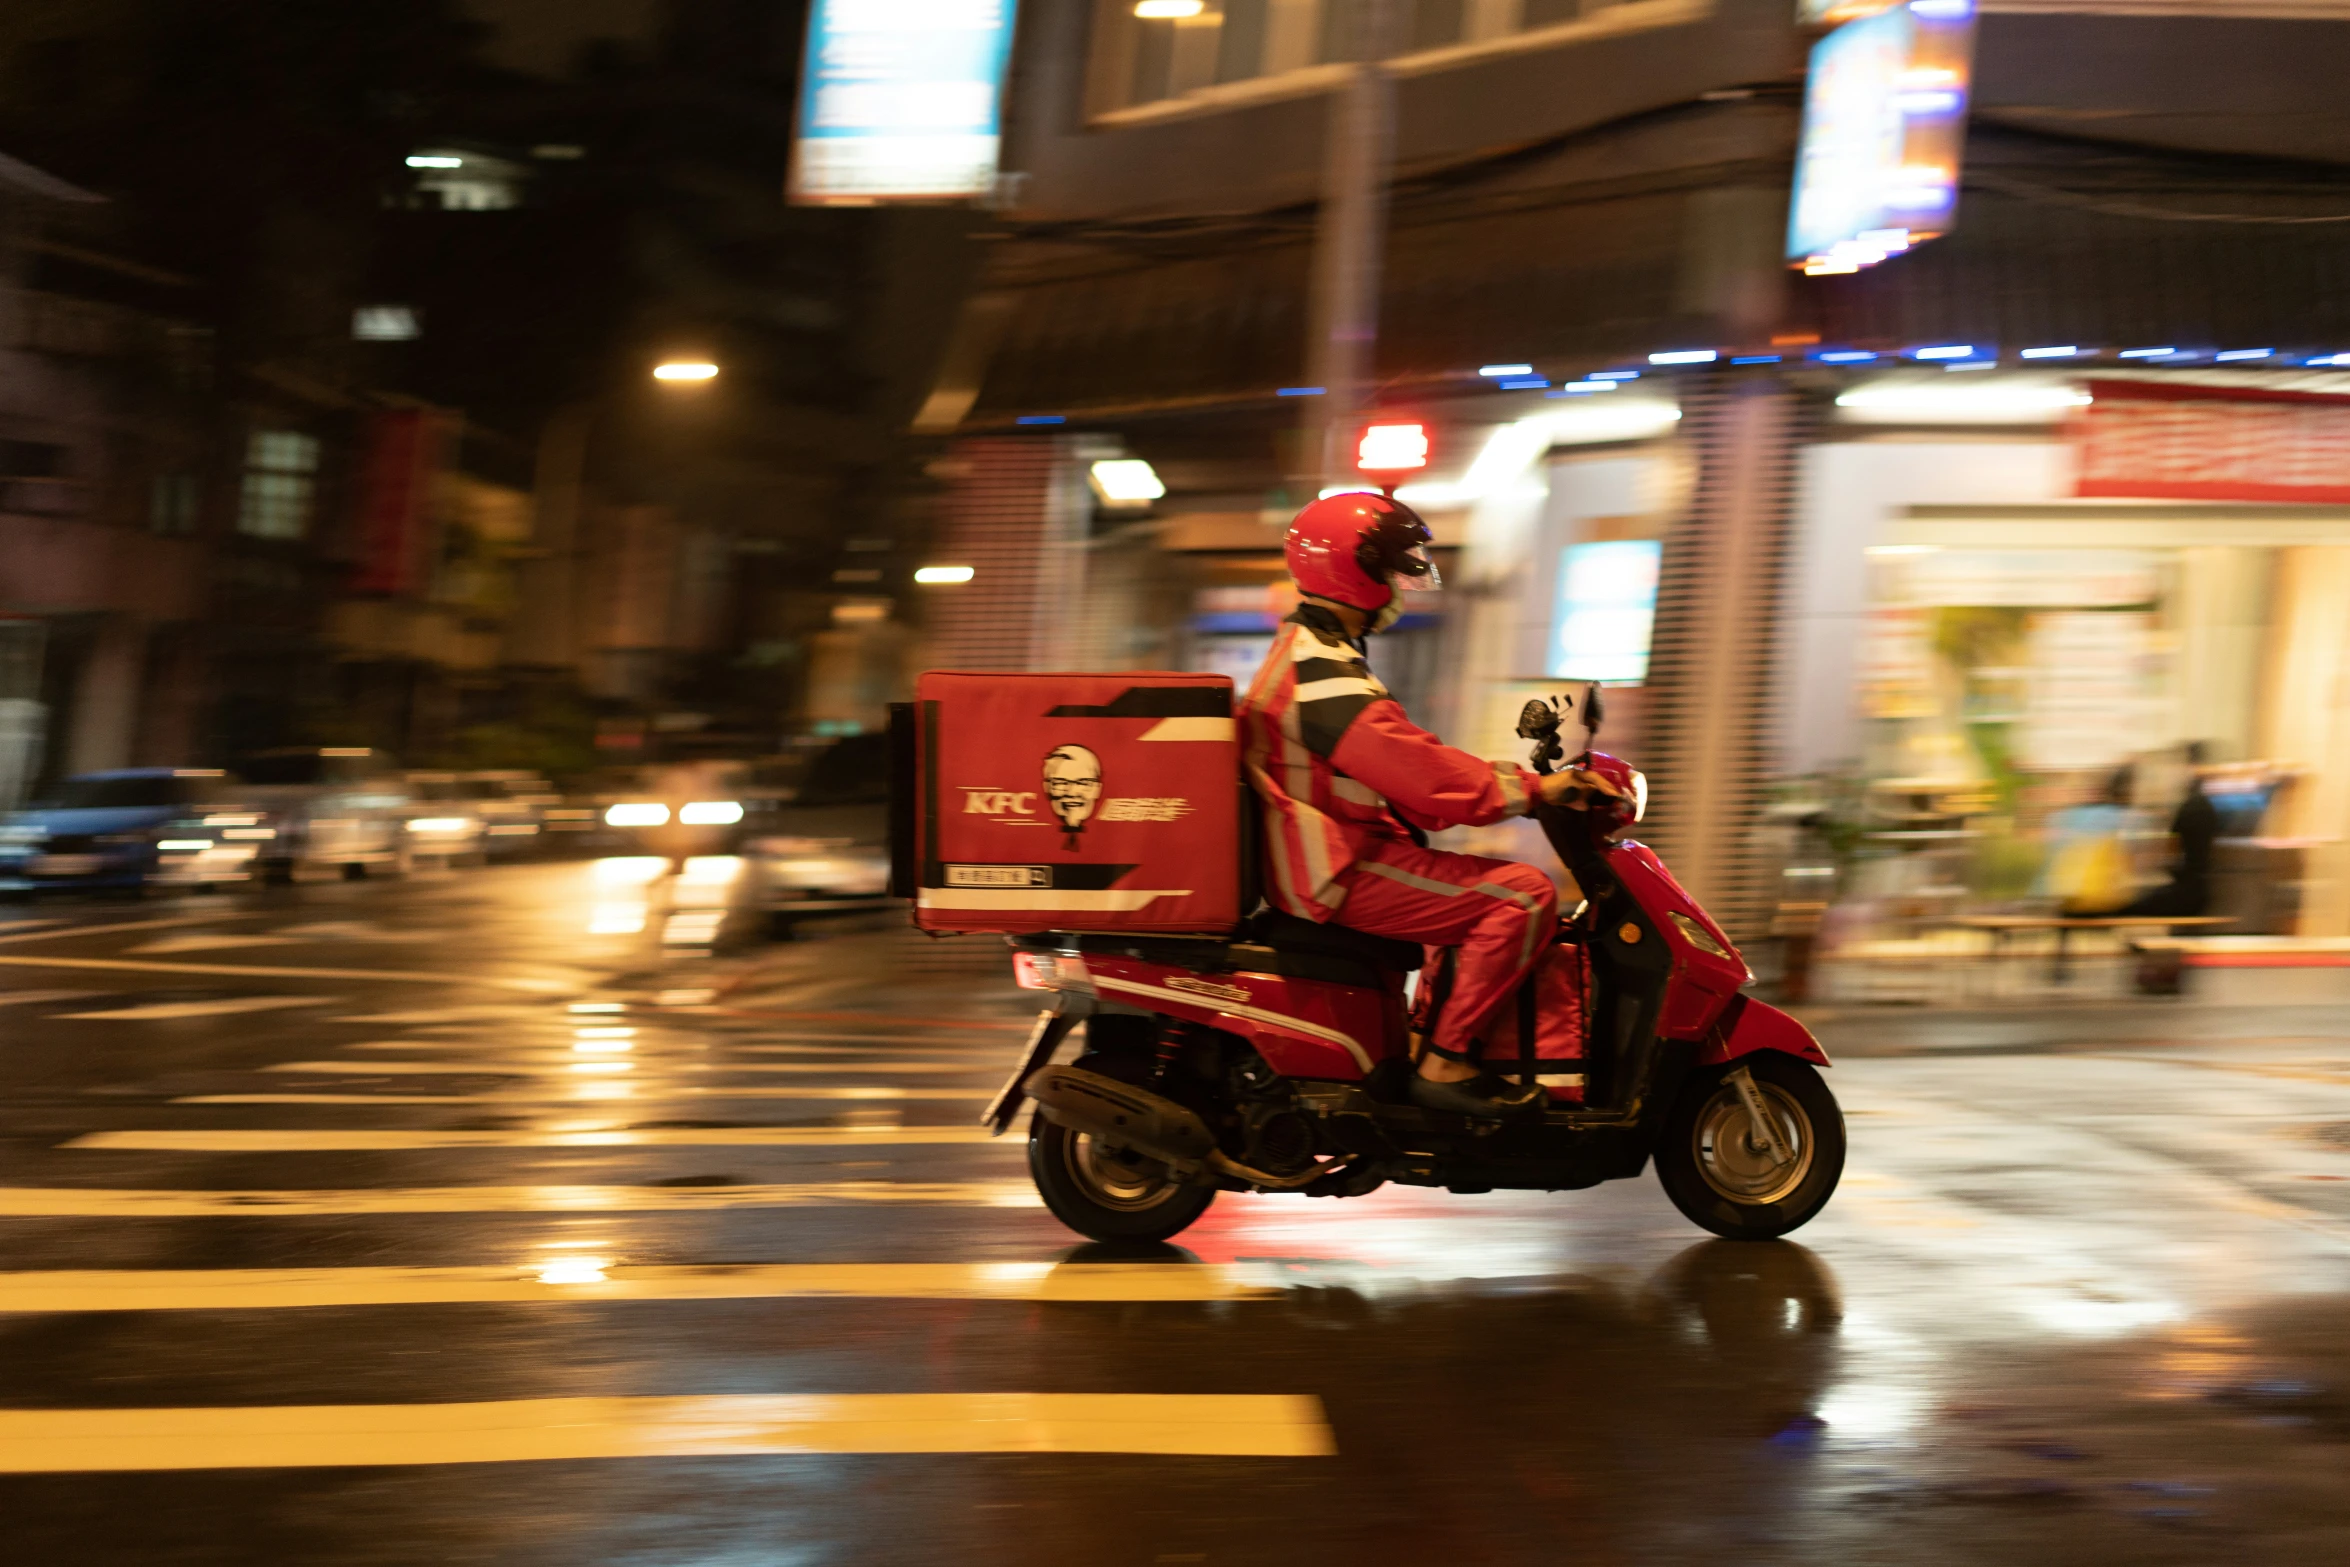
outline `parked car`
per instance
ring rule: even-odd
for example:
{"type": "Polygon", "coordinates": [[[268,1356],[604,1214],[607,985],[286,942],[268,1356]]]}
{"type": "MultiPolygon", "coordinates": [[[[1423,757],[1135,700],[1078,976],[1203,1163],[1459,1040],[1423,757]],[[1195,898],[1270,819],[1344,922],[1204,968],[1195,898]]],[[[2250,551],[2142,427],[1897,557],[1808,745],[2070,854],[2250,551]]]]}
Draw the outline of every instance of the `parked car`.
{"type": "Polygon", "coordinates": [[[410,859],[423,858],[448,863],[482,858],[486,839],[486,823],[470,791],[457,773],[412,771],[403,776],[408,802],[405,814],[406,849],[410,859]]]}
{"type": "Polygon", "coordinates": [[[756,801],[742,845],[754,894],[774,934],[787,937],[802,919],[890,907],[887,815],[889,798],[887,736],[868,734],[840,738],[816,753],[794,784],[756,801]]]}
{"type": "Polygon", "coordinates": [[[273,843],[274,831],[259,808],[240,807],[227,775],[217,770],[148,768],[98,772],[65,779],[46,797],[0,819],[0,890],[23,892],[70,887],[109,887],[133,890],[152,885],[208,886],[249,880],[260,855],[273,843]]]}
{"type": "Polygon", "coordinates": [[[459,775],[459,782],[485,826],[485,852],[492,857],[510,856],[541,847],[546,834],[548,812],[563,808],[563,798],[546,778],[519,770],[470,771],[459,775]]]}
{"type": "Polygon", "coordinates": [[[254,753],[237,762],[236,772],[246,783],[240,795],[267,812],[274,834],[260,860],[260,871],[270,879],[289,880],[309,871],[332,870],[349,877],[405,870],[411,861],[407,827],[411,812],[408,791],[392,759],[384,753],[363,747],[294,747],[254,753]]]}

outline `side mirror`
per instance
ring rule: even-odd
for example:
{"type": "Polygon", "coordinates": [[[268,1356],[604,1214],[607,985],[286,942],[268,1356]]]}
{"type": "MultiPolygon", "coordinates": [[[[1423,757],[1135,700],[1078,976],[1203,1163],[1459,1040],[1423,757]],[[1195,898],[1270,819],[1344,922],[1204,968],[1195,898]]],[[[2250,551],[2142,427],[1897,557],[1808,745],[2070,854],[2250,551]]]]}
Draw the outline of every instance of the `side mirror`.
{"type": "Polygon", "coordinates": [[[1548,774],[1564,753],[1558,737],[1562,719],[1560,709],[1549,701],[1535,699],[1527,702],[1522,709],[1516,730],[1518,737],[1534,741],[1529,764],[1536,773],[1548,774]]]}

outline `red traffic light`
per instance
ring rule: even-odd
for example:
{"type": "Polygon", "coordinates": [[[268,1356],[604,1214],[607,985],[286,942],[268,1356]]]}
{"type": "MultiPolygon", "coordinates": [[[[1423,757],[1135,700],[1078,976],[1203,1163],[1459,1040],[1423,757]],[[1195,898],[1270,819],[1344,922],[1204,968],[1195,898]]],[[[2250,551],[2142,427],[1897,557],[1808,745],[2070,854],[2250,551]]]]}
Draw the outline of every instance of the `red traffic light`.
{"type": "Polygon", "coordinates": [[[1416,422],[1374,424],[1364,428],[1358,443],[1357,468],[1365,473],[1391,473],[1423,468],[1428,464],[1429,442],[1426,426],[1416,422]]]}

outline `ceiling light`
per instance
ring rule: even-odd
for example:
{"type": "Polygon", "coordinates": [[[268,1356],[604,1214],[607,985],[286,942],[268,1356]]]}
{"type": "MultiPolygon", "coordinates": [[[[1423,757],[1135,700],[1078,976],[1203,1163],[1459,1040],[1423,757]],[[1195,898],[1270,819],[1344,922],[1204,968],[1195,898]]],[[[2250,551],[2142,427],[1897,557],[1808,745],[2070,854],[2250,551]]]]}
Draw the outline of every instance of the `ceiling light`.
{"type": "Polygon", "coordinates": [[[696,361],[671,361],[657,365],[652,372],[654,379],[666,382],[698,382],[712,380],[720,374],[719,367],[712,363],[696,361]]]}
{"type": "Polygon", "coordinates": [[[1912,350],[1912,357],[1921,361],[1967,359],[1976,353],[1972,345],[1939,345],[1912,350]]]}
{"type": "Polygon", "coordinates": [[[1514,363],[1510,364],[1491,364],[1480,367],[1477,373],[1482,376],[1491,378],[1524,376],[1532,374],[1533,368],[1530,364],[1514,363]]]}
{"type": "Polygon", "coordinates": [[[969,583],[975,577],[975,569],[967,565],[938,565],[918,568],[914,574],[914,581],[919,584],[932,585],[969,583]]]}
{"type": "Polygon", "coordinates": [[[2077,346],[2066,345],[2029,348],[2020,351],[2020,357],[2027,359],[2053,359],[2074,357],[2082,352],[2077,346]]]}
{"type": "Polygon", "coordinates": [[[1951,384],[1942,382],[1868,386],[1845,392],[1835,400],[1845,419],[1856,422],[1903,423],[2027,423],[2052,421],[2091,401],[2090,395],[2062,382],[2010,381],[1951,384]]]}
{"type": "Polygon", "coordinates": [[[1184,19],[1200,15],[1204,9],[1204,0],[1137,0],[1133,13],[1139,19],[1184,19]]]}
{"type": "Polygon", "coordinates": [[[1093,462],[1090,469],[1091,484],[1096,493],[1107,506],[1143,506],[1164,496],[1165,486],[1147,459],[1129,458],[1093,462]]]}
{"type": "Polygon", "coordinates": [[[1648,355],[1651,365],[1681,365],[1711,363],[1719,358],[1717,351],[1706,349],[1659,352],[1648,355]]]}

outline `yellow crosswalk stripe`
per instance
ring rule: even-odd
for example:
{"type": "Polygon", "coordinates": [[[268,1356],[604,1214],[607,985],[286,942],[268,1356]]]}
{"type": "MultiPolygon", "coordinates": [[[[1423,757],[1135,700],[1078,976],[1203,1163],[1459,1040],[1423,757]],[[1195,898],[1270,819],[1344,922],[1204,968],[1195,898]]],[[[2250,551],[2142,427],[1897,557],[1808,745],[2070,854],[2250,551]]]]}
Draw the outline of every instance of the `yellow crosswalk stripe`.
{"type": "Polygon", "coordinates": [[[860,1063],[674,1061],[636,1053],[587,1055],[553,1051],[539,1060],[457,1061],[318,1060],[277,1063],[261,1069],[273,1073],[384,1075],[527,1075],[570,1074],[592,1065],[602,1071],[601,1063],[628,1062],[678,1071],[810,1075],[915,1075],[982,1070],[977,1064],[933,1061],[860,1063]]]}
{"type": "MultiPolygon", "coordinates": [[[[994,1097],[995,1089],[912,1089],[883,1085],[845,1086],[800,1085],[794,1086],[741,1085],[724,1087],[598,1084],[568,1084],[568,1095],[578,1100],[605,1104],[681,1098],[770,1099],[816,1101],[895,1102],[988,1101],[994,1097]],[[582,1090],[617,1086],[628,1090],[623,1093],[589,1093],[582,1090]]],[[[474,1094],[236,1093],[182,1096],[166,1101],[175,1104],[374,1104],[381,1105],[491,1103],[552,1104],[567,1093],[565,1084],[536,1089],[505,1090],[474,1094]]]]}
{"type": "Polygon", "coordinates": [[[443,1130],[368,1129],[204,1130],[135,1129],[88,1133],[58,1146],[74,1149],[196,1152],[389,1151],[513,1147],[870,1146],[988,1143],[995,1140],[979,1126],[835,1126],[779,1127],[751,1126],[735,1128],[667,1128],[443,1130]]]}
{"type": "Polygon", "coordinates": [[[287,1309],[349,1306],[810,1298],[821,1297],[1099,1302],[1223,1301],[1268,1298],[1278,1290],[1249,1278],[1249,1270],[1195,1264],[911,1263],[632,1267],[566,1252],[526,1266],[0,1272],[0,1313],[287,1309]]]}
{"type": "Polygon", "coordinates": [[[942,1204],[1029,1208],[1042,1205],[1029,1181],[1018,1179],[968,1182],[855,1181],[667,1187],[610,1185],[571,1185],[222,1190],[47,1187],[0,1188],[0,1218],[167,1218],[172,1217],[353,1215],[391,1213],[621,1213],[852,1204],[942,1204]]]}
{"type": "Polygon", "coordinates": [[[0,1472],[36,1473],[400,1465],[799,1453],[1110,1453],[1270,1457],[1328,1457],[1336,1448],[1319,1400],[1309,1395],[995,1393],[813,1394],[509,1400],[479,1403],[0,1411],[0,1472]]]}

